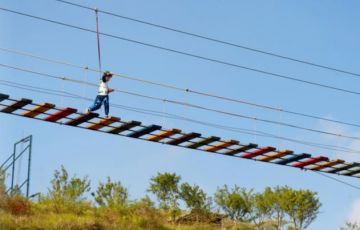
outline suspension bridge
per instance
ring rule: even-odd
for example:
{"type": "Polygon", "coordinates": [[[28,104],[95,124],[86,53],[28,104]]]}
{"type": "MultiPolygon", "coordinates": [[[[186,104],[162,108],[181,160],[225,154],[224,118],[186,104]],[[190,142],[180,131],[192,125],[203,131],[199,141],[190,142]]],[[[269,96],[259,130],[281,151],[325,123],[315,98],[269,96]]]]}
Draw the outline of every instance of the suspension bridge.
{"type": "Polygon", "coordinates": [[[97,113],[80,113],[77,109],[68,107],[64,108],[59,108],[54,104],[46,102],[40,103],[35,103],[30,99],[25,98],[15,99],[6,94],[0,94],[0,112],[26,118],[84,129],[91,131],[99,132],[131,138],[136,138],[142,140],[205,152],[219,154],[231,157],[258,161],[305,170],[317,171],[325,173],[360,178],[360,163],[356,162],[346,162],[340,159],[329,159],[328,157],[319,155],[314,155],[307,153],[296,153],[292,150],[280,150],[271,146],[260,146],[256,143],[243,143],[238,140],[226,140],[216,136],[204,136],[197,132],[185,132],[177,128],[165,128],[156,124],[145,125],[140,121],[122,121],[120,117],[111,116],[107,117],[102,117],[97,113]]]}

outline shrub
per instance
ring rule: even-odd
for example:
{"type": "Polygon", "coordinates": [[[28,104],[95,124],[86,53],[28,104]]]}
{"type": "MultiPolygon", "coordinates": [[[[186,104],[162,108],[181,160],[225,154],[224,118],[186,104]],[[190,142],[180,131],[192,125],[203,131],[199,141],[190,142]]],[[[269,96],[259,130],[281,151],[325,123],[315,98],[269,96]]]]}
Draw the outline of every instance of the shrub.
{"type": "Polygon", "coordinates": [[[31,205],[30,201],[29,201],[24,197],[20,195],[15,195],[17,196],[9,197],[6,200],[6,210],[12,214],[17,216],[21,215],[25,215],[30,213],[31,205]]]}
{"type": "Polygon", "coordinates": [[[62,165],[60,171],[56,170],[54,174],[54,177],[51,182],[51,187],[47,197],[41,199],[40,202],[46,207],[50,208],[57,213],[62,212],[67,212],[69,211],[81,214],[89,208],[90,208],[90,202],[86,201],[84,196],[86,192],[90,191],[90,182],[87,177],[81,178],[74,176],[70,178],[67,171],[62,165]]]}
{"type": "Polygon", "coordinates": [[[129,195],[128,192],[127,188],[126,188],[119,182],[112,182],[109,176],[106,183],[100,183],[96,191],[96,194],[94,194],[96,203],[101,207],[107,207],[113,209],[118,209],[118,208],[127,206],[129,201],[128,200],[129,195]]]}
{"type": "Polygon", "coordinates": [[[179,182],[181,179],[181,177],[174,173],[158,173],[158,174],[150,179],[150,185],[148,191],[154,194],[157,198],[160,203],[160,208],[167,210],[170,209],[175,208],[175,210],[178,206],[177,202],[178,198],[178,193],[179,189],[178,186],[179,182]]]}
{"type": "Polygon", "coordinates": [[[165,220],[164,222],[165,217],[160,211],[153,207],[153,206],[152,202],[149,202],[149,199],[145,197],[139,201],[135,201],[130,207],[129,210],[131,214],[132,219],[137,227],[141,229],[157,230],[166,229],[164,226],[165,220]]]}

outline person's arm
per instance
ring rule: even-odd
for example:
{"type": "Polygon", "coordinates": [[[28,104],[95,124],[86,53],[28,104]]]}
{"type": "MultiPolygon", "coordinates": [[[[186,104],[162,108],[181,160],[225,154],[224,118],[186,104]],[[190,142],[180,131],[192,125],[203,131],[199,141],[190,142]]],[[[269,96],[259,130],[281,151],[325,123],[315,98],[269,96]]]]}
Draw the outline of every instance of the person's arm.
{"type": "Polygon", "coordinates": [[[108,92],[110,93],[116,91],[114,89],[110,88],[108,88],[108,92]]]}

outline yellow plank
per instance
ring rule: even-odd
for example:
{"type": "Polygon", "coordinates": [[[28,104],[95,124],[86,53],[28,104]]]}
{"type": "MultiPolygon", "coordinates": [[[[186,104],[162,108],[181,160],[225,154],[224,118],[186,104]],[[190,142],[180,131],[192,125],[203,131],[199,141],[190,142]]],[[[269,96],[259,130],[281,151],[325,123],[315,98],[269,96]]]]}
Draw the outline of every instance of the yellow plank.
{"type": "Polygon", "coordinates": [[[257,160],[263,161],[267,161],[267,162],[277,158],[283,157],[284,156],[289,155],[293,153],[293,151],[289,150],[285,150],[277,152],[264,156],[258,158],[260,159],[257,160]]]}
{"type": "Polygon", "coordinates": [[[148,138],[149,141],[159,141],[166,138],[171,137],[171,136],[176,134],[181,133],[181,130],[177,129],[168,129],[170,130],[166,130],[159,133],[148,138]]]}
{"type": "Polygon", "coordinates": [[[89,125],[87,128],[90,129],[94,130],[98,130],[106,126],[116,122],[120,121],[120,118],[116,117],[109,116],[109,117],[103,119],[99,121],[94,124],[89,125]]]}
{"type": "Polygon", "coordinates": [[[53,104],[47,103],[43,103],[41,104],[37,106],[36,106],[28,111],[25,112],[21,115],[28,117],[35,117],[40,114],[45,112],[55,107],[55,105],[53,104]]]}
{"type": "Polygon", "coordinates": [[[314,166],[314,167],[308,169],[315,170],[320,170],[325,168],[334,166],[338,164],[341,164],[345,162],[344,160],[336,159],[338,160],[333,160],[328,162],[324,162],[324,163],[314,166]]]}
{"type": "Polygon", "coordinates": [[[215,152],[221,149],[226,148],[233,145],[239,144],[239,141],[233,140],[227,140],[229,141],[224,141],[216,145],[208,147],[206,150],[206,151],[215,152]]]}

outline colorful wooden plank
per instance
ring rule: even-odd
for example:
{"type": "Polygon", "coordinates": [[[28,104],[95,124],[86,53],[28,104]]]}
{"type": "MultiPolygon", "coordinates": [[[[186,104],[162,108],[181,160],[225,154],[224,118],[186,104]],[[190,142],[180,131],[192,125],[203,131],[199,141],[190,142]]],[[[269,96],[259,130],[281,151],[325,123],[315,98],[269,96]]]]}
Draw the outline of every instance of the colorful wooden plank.
{"type": "Polygon", "coordinates": [[[352,168],[359,167],[360,167],[360,163],[358,163],[354,162],[356,163],[352,163],[341,167],[335,168],[326,172],[331,173],[337,173],[339,172],[348,170],[352,168]]]}
{"type": "Polygon", "coordinates": [[[130,129],[141,125],[141,122],[137,121],[133,121],[135,120],[124,123],[118,127],[116,127],[112,129],[109,131],[107,132],[114,134],[119,134],[125,131],[130,130],[130,129]]]}
{"type": "Polygon", "coordinates": [[[73,126],[77,126],[81,124],[89,121],[94,118],[99,116],[99,114],[95,113],[84,113],[86,114],[82,114],[75,118],[65,123],[66,125],[73,126]]]}
{"type": "MultiPolygon", "coordinates": [[[[269,146],[244,154],[240,157],[255,159],[259,155],[258,160],[270,162],[269,161],[278,160],[274,163],[295,167],[302,168],[306,167],[311,170],[321,170],[331,168],[331,170],[322,171],[328,173],[339,173],[339,175],[360,177],[360,163],[346,163],[342,160],[330,160],[324,156],[312,157],[308,154],[293,155],[292,150],[285,150],[266,155],[266,153],[276,150],[269,146]]],[[[9,99],[9,95],[0,93],[0,102],[8,99],[14,102],[3,109],[0,112],[11,113],[19,109],[26,110],[22,115],[33,118],[55,107],[53,104],[45,103],[36,106],[29,110],[23,108],[27,105],[32,104],[32,101],[28,99],[23,99],[16,101],[9,99]]],[[[63,118],[67,118],[72,120],[64,124],[75,126],[89,121],[93,118],[99,115],[95,113],[83,114],[73,119],[66,117],[78,111],[72,108],[64,108],[49,115],[42,120],[55,122],[63,118]]],[[[162,131],[156,134],[151,134],[151,132],[161,129],[161,126],[151,125],[133,132],[127,136],[137,138],[149,134],[151,135],[148,140],[156,141],[171,137],[171,136],[182,132],[181,130],[173,129],[162,131]]],[[[166,143],[168,144],[177,145],[202,136],[198,133],[187,133],[166,143]]],[[[237,140],[231,140],[229,141],[222,141],[215,145],[209,147],[205,150],[219,153],[218,151],[239,143],[237,140]]],[[[110,117],[101,120],[92,125],[89,125],[88,128],[97,130],[114,122],[120,121],[120,118],[110,117]]],[[[199,141],[182,147],[192,148],[195,149],[219,140],[221,138],[213,137],[203,138],[199,141]]],[[[141,122],[131,121],[109,131],[109,133],[119,133],[124,130],[128,130],[136,126],[141,125],[141,122]]],[[[228,151],[226,154],[232,155],[250,150],[250,149],[257,148],[257,144],[249,144],[233,150],[228,151]]]]}
{"type": "Polygon", "coordinates": [[[185,147],[195,149],[209,144],[213,142],[221,140],[220,139],[220,137],[213,136],[209,137],[208,137],[195,143],[192,143],[185,147]]]}
{"type": "Polygon", "coordinates": [[[275,162],[277,164],[283,165],[287,165],[289,163],[301,160],[307,158],[311,157],[311,155],[306,153],[302,153],[304,154],[295,155],[291,157],[275,162]]]}
{"type": "Polygon", "coordinates": [[[217,144],[213,146],[211,146],[205,149],[207,151],[212,152],[216,152],[222,149],[224,149],[231,146],[239,144],[239,141],[235,140],[226,140],[228,141],[223,141],[218,144],[217,144]]]}
{"type": "Polygon", "coordinates": [[[104,119],[100,120],[93,124],[91,124],[86,128],[93,130],[98,130],[104,127],[114,123],[120,121],[120,118],[112,116],[108,116],[110,117],[102,118],[104,119]]]}
{"type": "Polygon", "coordinates": [[[276,150],[276,148],[269,146],[267,146],[256,150],[252,152],[246,153],[240,156],[240,157],[245,158],[249,158],[247,159],[251,158],[258,157],[256,156],[262,155],[266,153],[271,152],[276,150]]]}
{"type": "Polygon", "coordinates": [[[9,95],[4,94],[0,93],[0,102],[9,98],[9,95]]]}
{"type": "Polygon", "coordinates": [[[55,107],[55,105],[53,104],[47,103],[43,103],[29,110],[24,112],[22,115],[28,117],[32,117],[32,118],[37,116],[55,107]]]}
{"type": "Polygon", "coordinates": [[[332,167],[339,164],[342,164],[346,161],[342,160],[336,159],[338,160],[334,160],[322,163],[311,168],[309,169],[317,171],[320,170],[330,167],[332,167]]]}
{"type": "Polygon", "coordinates": [[[229,151],[224,153],[224,154],[229,155],[234,155],[240,153],[245,152],[251,149],[257,148],[258,146],[259,145],[252,143],[247,144],[249,145],[240,146],[242,147],[233,150],[229,150],[229,151]]]}
{"type": "Polygon", "coordinates": [[[314,157],[300,162],[297,162],[291,165],[294,167],[303,168],[306,166],[317,163],[323,161],[328,161],[329,159],[328,157],[320,156],[316,156],[318,157],[314,157]]]}
{"type": "Polygon", "coordinates": [[[158,141],[162,140],[166,138],[168,138],[176,134],[182,133],[180,129],[168,129],[170,130],[166,130],[159,133],[148,138],[149,141],[158,141]]]}
{"type": "Polygon", "coordinates": [[[258,160],[268,162],[285,156],[293,154],[293,151],[289,150],[283,150],[281,151],[275,152],[271,154],[262,156],[258,158],[258,160]]]}
{"type": "Polygon", "coordinates": [[[51,122],[55,122],[72,114],[77,112],[77,109],[67,107],[53,113],[54,114],[49,115],[43,119],[43,120],[51,122]]]}
{"type": "Polygon", "coordinates": [[[20,99],[22,100],[17,101],[2,109],[1,112],[6,113],[11,113],[26,106],[27,105],[32,103],[32,100],[24,98],[20,99]]]}
{"type": "Polygon", "coordinates": [[[193,132],[191,133],[185,134],[182,136],[176,139],[171,140],[167,142],[167,144],[172,145],[178,145],[185,142],[189,141],[193,139],[201,136],[201,134],[193,132]]]}
{"type": "Polygon", "coordinates": [[[127,135],[129,137],[138,138],[144,135],[149,134],[154,131],[162,129],[161,128],[161,126],[157,125],[151,125],[146,127],[145,127],[137,131],[132,132],[131,134],[127,135]]]}

